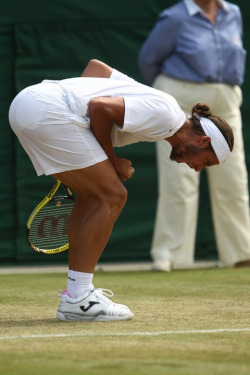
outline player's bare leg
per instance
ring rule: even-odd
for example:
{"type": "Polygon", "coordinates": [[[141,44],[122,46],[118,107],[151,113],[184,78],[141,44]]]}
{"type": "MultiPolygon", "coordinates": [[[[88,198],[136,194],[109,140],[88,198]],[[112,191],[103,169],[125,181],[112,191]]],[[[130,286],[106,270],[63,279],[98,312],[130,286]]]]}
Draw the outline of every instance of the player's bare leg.
{"type": "MultiPolygon", "coordinates": [[[[73,297],[67,291],[62,293],[60,302],[57,313],[57,318],[61,320],[102,321],[124,320],[133,319],[133,314],[127,306],[112,302],[107,296],[112,297],[113,293],[104,289],[93,289],[92,280],[94,269],[101,254],[111,234],[114,224],[118,217],[126,201],[127,193],[122,183],[111,164],[108,160],[84,169],[60,173],[53,176],[60,180],[74,190],[78,196],[70,219],[69,230],[69,272],[73,272],[74,278],[77,277],[78,281],[85,278],[90,281],[84,288],[80,294],[73,297]]],[[[73,286],[76,281],[73,278],[73,286]]],[[[75,285],[72,290],[75,292],[75,285]]]]}
{"type": "Polygon", "coordinates": [[[127,192],[112,166],[108,160],[84,169],[65,172],[53,175],[55,178],[60,180],[74,190],[77,195],[76,203],[71,216],[69,224],[69,268],[82,272],[93,272],[96,264],[107,243],[112,231],[114,224],[118,217],[126,201],[127,196],[127,192]]]}

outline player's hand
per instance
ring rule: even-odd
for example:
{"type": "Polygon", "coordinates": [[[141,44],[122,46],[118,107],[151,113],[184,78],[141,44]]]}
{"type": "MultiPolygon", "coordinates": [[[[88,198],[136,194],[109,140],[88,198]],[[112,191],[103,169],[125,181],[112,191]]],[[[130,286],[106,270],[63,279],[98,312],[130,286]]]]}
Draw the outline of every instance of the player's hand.
{"type": "Polygon", "coordinates": [[[122,158],[117,158],[115,163],[114,167],[118,175],[122,181],[124,181],[130,178],[131,178],[134,173],[134,169],[132,166],[132,162],[126,159],[122,158]]]}

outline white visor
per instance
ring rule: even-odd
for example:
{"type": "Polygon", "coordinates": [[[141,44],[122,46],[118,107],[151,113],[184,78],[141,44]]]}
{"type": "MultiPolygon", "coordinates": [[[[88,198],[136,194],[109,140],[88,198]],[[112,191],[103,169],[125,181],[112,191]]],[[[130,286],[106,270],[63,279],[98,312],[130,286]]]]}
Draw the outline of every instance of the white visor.
{"type": "Polygon", "coordinates": [[[224,162],[229,155],[230,153],[230,149],[224,137],[216,125],[210,120],[208,118],[202,117],[195,113],[194,116],[195,117],[199,120],[202,127],[206,135],[210,137],[211,139],[211,145],[218,159],[219,163],[220,163],[224,162]]]}

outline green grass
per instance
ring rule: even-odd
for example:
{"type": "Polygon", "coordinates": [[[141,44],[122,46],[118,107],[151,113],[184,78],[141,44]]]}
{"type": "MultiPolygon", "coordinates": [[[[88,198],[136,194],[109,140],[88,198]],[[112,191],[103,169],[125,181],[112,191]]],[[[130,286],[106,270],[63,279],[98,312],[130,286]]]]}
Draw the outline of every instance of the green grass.
{"type": "Polygon", "coordinates": [[[213,269],[208,270],[176,271],[168,274],[145,272],[96,272],[94,279],[95,286],[111,289],[115,294],[114,301],[128,305],[136,315],[132,321],[103,323],[77,322],[60,322],[55,319],[58,303],[57,290],[66,288],[66,274],[50,274],[0,275],[1,288],[0,309],[0,375],[69,375],[87,374],[92,375],[205,375],[250,375],[250,331],[207,332],[196,332],[202,330],[239,329],[250,328],[250,271],[246,269],[213,269]],[[197,331],[186,333],[174,333],[175,331],[197,331]],[[50,337],[30,337],[33,335],[47,335],[50,337]],[[54,337],[61,334],[67,337],[54,337]]]}

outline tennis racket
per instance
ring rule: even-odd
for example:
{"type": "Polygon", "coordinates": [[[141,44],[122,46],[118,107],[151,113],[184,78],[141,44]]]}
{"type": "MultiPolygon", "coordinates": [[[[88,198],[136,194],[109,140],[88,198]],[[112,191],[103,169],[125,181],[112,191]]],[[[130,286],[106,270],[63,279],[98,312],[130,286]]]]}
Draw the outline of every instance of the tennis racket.
{"type": "Polygon", "coordinates": [[[55,184],[46,197],[38,204],[29,217],[27,224],[27,240],[32,249],[38,252],[42,252],[48,254],[53,254],[61,252],[69,248],[68,239],[68,224],[71,212],[75,202],[74,196],[68,187],[57,180],[55,184]],[[55,195],[61,185],[63,185],[67,195],[55,195]]]}

